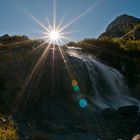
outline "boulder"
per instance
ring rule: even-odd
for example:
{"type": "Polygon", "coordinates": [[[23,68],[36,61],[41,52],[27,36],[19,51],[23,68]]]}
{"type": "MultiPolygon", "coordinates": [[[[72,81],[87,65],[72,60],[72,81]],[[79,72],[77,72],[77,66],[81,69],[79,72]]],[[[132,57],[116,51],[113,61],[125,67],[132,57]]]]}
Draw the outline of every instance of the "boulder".
{"type": "Polygon", "coordinates": [[[102,115],[105,117],[113,117],[119,114],[118,113],[116,110],[109,108],[108,108],[102,111],[102,115]]]}
{"type": "Polygon", "coordinates": [[[129,106],[124,106],[119,108],[118,110],[120,115],[132,115],[137,114],[139,110],[139,106],[133,105],[129,106]]]}

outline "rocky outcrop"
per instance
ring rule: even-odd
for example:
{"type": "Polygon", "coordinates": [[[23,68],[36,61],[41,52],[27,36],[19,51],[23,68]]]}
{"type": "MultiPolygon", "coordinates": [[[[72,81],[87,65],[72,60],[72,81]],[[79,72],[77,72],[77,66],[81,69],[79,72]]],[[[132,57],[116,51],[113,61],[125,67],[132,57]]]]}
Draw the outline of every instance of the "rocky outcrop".
{"type": "Polygon", "coordinates": [[[120,16],[119,16],[113,21],[109,24],[105,32],[99,36],[99,39],[106,38],[104,37],[118,38],[122,37],[127,34],[132,30],[139,24],[140,24],[140,19],[135,17],[124,14],[120,16]]]}
{"type": "Polygon", "coordinates": [[[139,110],[139,106],[132,105],[134,106],[124,106],[119,108],[118,110],[120,115],[124,115],[128,116],[129,115],[133,115],[131,114],[136,115],[137,114],[139,110]]]}

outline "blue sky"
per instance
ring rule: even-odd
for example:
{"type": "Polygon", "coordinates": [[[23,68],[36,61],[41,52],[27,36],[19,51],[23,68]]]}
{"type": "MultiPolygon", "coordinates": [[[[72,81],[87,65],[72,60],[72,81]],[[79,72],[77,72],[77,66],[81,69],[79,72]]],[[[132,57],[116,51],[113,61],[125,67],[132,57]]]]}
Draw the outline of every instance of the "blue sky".
{"type": "MultiPolygon", "coordinates": [[[[73,33],[68,36],[72,40],[80,40],[86,38],[95,38],[99,36],[105,29],[110,22],[115,18],[120,15],[125,13],[131,15],[135,16],[140,18],[140,12],[139,10],[140,0],[56,0],[56,8],[57,22],[64,18],[64,23],[70,21],[77,16],[78,16],[83,12],[90,7],[93,7],[87,14],[83,16],[74,23],[69,27],[65,30],[68,31],[74,31],[73,33]]],[[[7,34],[13,35],[17,34],[26,35],[33,38],[39,37],[41,35],[40,31],[42,30],[43,32],[43,28],[38,25],[38,24],[24,12],[27,11],[30,13],[40,21],[44,24],[47,25],[47,18],[52,19],[52,15],[53,0],[0,0],[0,35],[7,34]]]]}

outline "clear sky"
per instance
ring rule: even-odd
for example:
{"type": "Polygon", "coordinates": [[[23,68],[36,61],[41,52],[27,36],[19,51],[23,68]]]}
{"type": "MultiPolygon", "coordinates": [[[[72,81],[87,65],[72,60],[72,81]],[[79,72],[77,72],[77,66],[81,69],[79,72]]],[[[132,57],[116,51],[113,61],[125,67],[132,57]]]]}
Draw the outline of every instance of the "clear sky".
{"type": "MultiPolygon", "coordinates": [[[[140,0],[56,0],[56,12],[57,22],[64,18],[64,23],[69,22],[73,19],[81,14],[83,14],[84,15],[65,30],[68,31],[72,31],[73,33],[69,35],[70,39],[73,40],[80,40],[86,38],[94,38],[98,37],[101,33],[105,31],[105,29],[110,22],[115,18],[120,15],[125,13],[131,15],[135,16],[140,18],[140,12],[139,8],[140,4],[140,0]]],[[[26,12],[30,13],[35,17],[42,23],[47,26],[47,18],[52,19],[53,12],[53,0],[0,0],[0,35],[7,34],[13,35],[17,34],[26,35],[30,37],[36,38],[36,37],[40,36],[40,31],[43,30],[26,12]]]]}

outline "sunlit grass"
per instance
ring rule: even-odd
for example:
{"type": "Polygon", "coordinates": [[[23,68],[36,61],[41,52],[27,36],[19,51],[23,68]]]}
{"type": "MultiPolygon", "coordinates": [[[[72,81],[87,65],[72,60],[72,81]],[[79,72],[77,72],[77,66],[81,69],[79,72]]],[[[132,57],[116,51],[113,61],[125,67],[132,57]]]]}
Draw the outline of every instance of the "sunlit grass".
{"type": "Polygon", "coordinates": [[[18,140],[17,131],[13,128],[7,128],[9,129],[5,128],[1,128],[0,126],[0,140],[18,140]]]}
{"type": "Polygon", "coordinates": [[[19,139],[16,128],[14,128],[14,122],[11,117],[7,118],[4,118],[1,114],[0,117],[0,140],[18,140],[19,139]]]}

